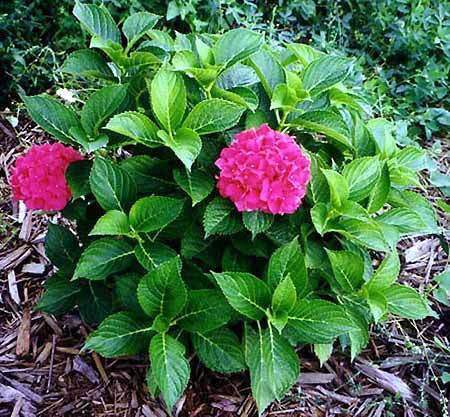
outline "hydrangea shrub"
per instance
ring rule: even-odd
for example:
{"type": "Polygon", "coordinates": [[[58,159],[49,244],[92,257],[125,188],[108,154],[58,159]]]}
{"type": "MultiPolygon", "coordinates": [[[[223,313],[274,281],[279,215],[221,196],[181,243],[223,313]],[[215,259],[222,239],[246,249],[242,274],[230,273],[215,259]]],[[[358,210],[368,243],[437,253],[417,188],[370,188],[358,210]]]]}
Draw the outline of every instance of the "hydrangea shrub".
{"type": "MultiPolygon", "coordinates": [[[[83,89],[74,105],[67,106],[47,95],[22,97],[32,118],[59,141],[78,149],[84,159],[72,162],[64,172],[72,197],[61,213],[76,224],[76,235],[67,227],[51,224],[46,239],[46,253],[58,271],[49,279],[38,309],[58,315],[77,307],[84,321],[99,327],[89,336],[84,348],[108,357],[148,353],[150,361],[147,377],[150,394],[160,395],[171,410],[189,383],[191,351],[207,368],[224,373],[249,370],[252,392],[261,413],[274,400],[281,400],[299,377],[300,363],[295,347],[309,344],[322,362],[328,359],[336,345],[350,349],[353,358],[368,344],[368,326],[393,314],[410,319],[423,319],[432,313],[426,300],[412,288],[397,283],[401,263],[395,245],[407,235],[439,232],[431,203],[413,189],[421,186],[420,171],[427,167],[427,154],[418,147],[400,147],[395,140],[390,120],[372,117],[369,104],[345,82],[352,69],[352,60],[324,54],[304,44],[289,44],[275,49],[258,33],[238,28],[220,35],[172,34],[156,28],[160,17],[144,11],[127,17],[119,29],[105,7],[76,3],[74,14],[92,36],[90,48],[72,53],[60,70],[78,78],[83,89]]],[[[33,187],[45,189],[44,176],[38,175],[33,187]]],[[[13,175],[13,187],[20,187],[22,176],[13,175]]]]}

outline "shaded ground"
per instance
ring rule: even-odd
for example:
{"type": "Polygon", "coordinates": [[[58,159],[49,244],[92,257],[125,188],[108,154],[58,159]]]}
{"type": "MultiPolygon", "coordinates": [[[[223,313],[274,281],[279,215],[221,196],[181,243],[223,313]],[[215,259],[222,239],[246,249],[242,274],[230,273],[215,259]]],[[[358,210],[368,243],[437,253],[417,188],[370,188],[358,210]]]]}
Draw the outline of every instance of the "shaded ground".
{"type": "MultiPolygon", "coordinates": [[[[6,177],[7,169],[17,155],[31,144],[47,140],[45,135],[30,122],[23,120],[16,131],[0,116],[0,417],[63,416],[158,417],[167,416],[162,403],[148,397],[144,379],[146,358],[103,359],[94,354],[79,352],[88,330],[75,313],[56,318],[32,311],[46,277],[52,269],[44,255],[43,242],[48,219],[41,215],[28,213],[20,206],[11,202],[6,177]]],[[[436,302],[433,307],[439,315],[438,319],[419,322],[391,320],[372,329],[373,340],[355,362],[351,363],[347,354],[337,354],[321,368],[309,348],[299,348],[302,372],[299,382],[284,401],[271,407],[267,415],[314,417],[337,416],[367,417],[396,416],[447,416],[449,392],[442,379],[450,369],[450,308],[436,302]]],[[[192,359],[192,382],[176,409],[175,416],[257,416],[256,409],[250,395],[248,377],[243,374],[224,376],[211,373],[192,359]]],[[[445,269],[448,261],[437,237],[429,236],[418,239],[405,239],[400,244],[403,265],[401,280],[427,293],[431,291],[433,276],[445,269]]],[[[440,162],[443,173],[449,173],[450,153],[445,149],[440,162]]],[[[438,190],[430,190],[430,200],[441,197],[438,190]]],[[[443,226],[447,222],[440,214],[443,226]]]]}

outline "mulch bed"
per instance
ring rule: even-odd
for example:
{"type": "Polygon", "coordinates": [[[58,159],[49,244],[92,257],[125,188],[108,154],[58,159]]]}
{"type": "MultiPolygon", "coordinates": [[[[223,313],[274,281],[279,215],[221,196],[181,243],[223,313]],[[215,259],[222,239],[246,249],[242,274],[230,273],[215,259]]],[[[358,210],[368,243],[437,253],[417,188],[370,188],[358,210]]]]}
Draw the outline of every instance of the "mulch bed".
{"type": "MultiPolygon", "coordinates": [[[[7,181],[7,170],[17,155],[32,144],[48,140],[44,133],[28,120],[22,120],[15,130],[0,116],[0,417],[64,416],[155,417],[168,416],[161,401],[150,399],[145,386],[145,357],[134,357],[111,360],[80,350],[90,329],[83,324],[76,312],[56,318],[32,310],[42,291],[42,284],[53,269],[45,257],[43,245],[47,222],[59,220],[28,212],[20,205],[11,202],[7,181]]],[[[336,353],[322,368],[308,346],[299,349],[302,366],[302,374],[298,383],[281,403],[274,404],[266,414],[271,416],[325,417],[330,416],[374,417],[389,416],[442,416],[449,412],[449,391],[440,378],[444,371],[450,372],[450,309],[435,302],[432,306],[440,318],[415,322],[392,319],[372,329],[373,337],[369,345],[355,361],[351,362],[348,353],[336,353]]],[[[175,416],[257,416],[257,411],[250,395],[248,375],[244,374],[225,376],[212,373],[192,359],[192,374],[190,386],[174,411],[175,416]]],[[[428,236],[417,239],[409,238],[400,242],[403,267],[400,280],[428,292],[433,276],[445,269],[449,262],[438,237],[428,236]]],[[[442,156],[441,166],[448,173],[450,162],[448,152],[442,156]]],[[[437,189],[430,192],[431,201],[441,196],[437,189]]],[[[440,222],[445,226],[447,220],[442,217],[440,222]]]]}

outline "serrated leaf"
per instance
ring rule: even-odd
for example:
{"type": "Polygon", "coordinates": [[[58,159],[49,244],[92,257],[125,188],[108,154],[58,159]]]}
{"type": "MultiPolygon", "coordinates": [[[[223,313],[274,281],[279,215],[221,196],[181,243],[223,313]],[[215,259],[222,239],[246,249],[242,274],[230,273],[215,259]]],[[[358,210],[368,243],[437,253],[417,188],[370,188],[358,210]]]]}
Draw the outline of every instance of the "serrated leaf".
{"type": "Polygon", "coordinates": [[[193,223],[185,232],[181,240],[181,253],[184,258],[190,259],[198,255],[210,246],[212,242],[212,239],[205,239],[203,231],[200,225],[193,223]]]}
{"type": "Polygon", "coordinates": [[[181,269],[182,265],[179,256],[160,265],[144,276],[138,286],[138,299],[142,308],[147,315],[154,317],[160,314],[169,319],[174,318],[183,308],[186,303],[187,295],[186,288],[181,276],[181,269]]]}
{"type": "Polygon", "coordinates": [[[83,196],[91,192],[90,187],[89,181],[90,171],[92,166],[92,162],[87,160],[73,161],[67,168],[65,172],[65,176],[66,180],[71,192],[73,199],[83,196]]]}
{"type": "Polygon", "coordinates": [[[259,33],[246,29],[239,28],[237,29],[230,30],[221,36],[212,49],[213,54],[215,59],[215,63],[224,66],[230,66],[238,62],[247,58],[258,50],[262,46],[263,38],[259,33]]]}
{"type": "Polygon", "coordinates": [[[151,83],[150,91],[152,108],[155,115],[159,122],[166,130],[172,132],[181,124],[186,107],[186,88],[182,76],[175,72],[161,68],[156,74],[151,83]]]}
{"type": "Polygon", "coordinates": [[[128,42],[128,50],[141,38],[150,30],[152,29],[160,18],[160,16],[147,12],[137,12],[129,16],[123,23],[122,30],[128,42]]]}
{"type": "Polygon", "coordinates": [[[118,302],[120,308],[124,310],[130,311],[142,316],[144,314],[142,308],[141,308],[137,298],[137,288],[140,281],[143,276],[138,273],[134,272],[130,272],[115,277],[114,286],[114,295],[118,302]]]}
{"type": "Polygon", "coordinates": [[[159,136],[163,138],[165,146],[168,146],[183,163],[188,171],[190,170],[194,162],[199,155],[202,148],[202,142],[198,133],[189,128],[182,127],[177,130],[173,136],[170,136],[164,133],[159,136]]]}
{"type": "Polygon", "coordinates": [[[232,313],[232,309],[223,295],[220,291],[211,289],[203,289],[199,290],[189,290],[186,306],[176,320],[177,324],[183,329],[189,332],[199,332],[203,333],[208,332],[223,326],[231,319],[232,313]]]}
{"type": "Polygon", "coordinates": [[[89,234],[90,236],[99,235],[126,235],[130,233],[130,228],[128,220],[128,216],[124,213],[118,210],[110,210],[101,217],[99,219],[92,230],[89,234]]]}
{"type": "Polygon", "coordinates": [[[271,298],[269,288],[264,282],[253,275],[248,273],[238,272],[224,272],[222,273],[212,273],[215,279],[229,303],[235,310],[244,315],[255,320],[258,320],[265,316],[266,310],[270,303],[271,298]]]}
{"type": "Polygon", "coordinates": [[[244,87],[258,83],[258,78],[256,72],[249,66],[238,63],[229,68],[220,74],[216,82],[217,86],[222,89],[229,90],[238,87],[244,87]]]}
{"type": "Polygon", "coordinates": [[[101,280],[112,274],[127,270],[133,263],[134,259],[134,251],[131,245],[127,242],[123,240],[117,240],[110,238],[102,238],[91,243],[83,252],[77,265],[74,275],[74,279],[79,278],[86,278],[92,280],[101,280]]]}
{"type": "Polygon", "coordinates": [[[121,34],[109,12],[105,6],[98,6],[90,4],[84,4],[77,1],[76,2],[73,12],[75,16],[83,25],[87,29],[91,35],[95,35],[105,41],[110,41],[116,44],[120,44],[121,40],[121,34]]]}
{"type": "Polygon", "coordinates": [[[386,202],[391,188],[390,176],[389,171],[388,165],[385,161],[381,168],[380,175],[378,179],[371,190],[370,190],[368,203],[367,204],[367,209],[369,213],[373,213],[381,209],[386,202]]]}
{"type": "Polygon", "coordinates": [[[268,283],[271,288],[275,289],[283,279],[289,274],[290,278],[295,286],[298,297],[303,297],[307,291],[308,283],[308,277],[303,253],[297,239],[295,239],[290,242],[277,249],[272,255],[269,261],[267,277],[268,283]]]}
{"type": "Polygon", "coordinates": [[[386,255],[374,274],[370,279],[365,285],[370,290],[381,291],[389,287],[396,282],[398,276],[400,272],[400,260],[396,249],[386,255]]]}
{"type": "Polygon", "coordinates": [[[190,172],[185,169],[174,169],[173,174],[175,181],[180,187],[184,191],[191,197],[193,206],[197,204],[203,200],[211,193],[214,188],[214,178],[204,170],[197,169],[190,172]]]}
{"type": "Polygon", "coordinates": [[[351,294],[357,291],[360,287],[363,281],[364,267],[363,258],[354,252],[346,251],[332,251],[326,249],[331,265],[335,279],[338,285],[338,290],[342,291],[342,292],[351,294]]]}
{"type": "Polygon", "coordinates": [[[72,309],[76,305],[77,299],[77,295],[80,293],[81,289],[78,284],[72,282],[66,277],[64,275],[56,274],[48,279],[45,284],[45,291],[39,300],[36,306],[36,310],[44,312],[48,314],[61,315],[66,313],[72,309]]]}
{"type": "Polygon", "coordinates": [[[292,310],[296,303],[297,299],[296,289],[291,279],[288,273],[278,285],[275,290],[272,297],[272,310],[275,315],[279,313],[288,313],[292,310]]]}
{"type": "Polygon", "coordinates": [[[152,366],[152,373],[158,386],[162,393],[163,398],[170,412],[175,404],[181,396],[186,388],[189,380],[190,370],[189,363],[185,357],[185,348],[182,343],[165,333],[161,333],[154,336],[151,341],[150,346],[150,358],[152,366]]]}
{"type": "Polygon", "coordinates": [[[135,254],[138,261],[146,270],[151,271],[155,268],[159,266],[163,263],[177,256],[177,253],[173,249],[166,245],[162,243],[158,242],[153,242],[149,240],[145,240],[139,242],[135,249],[135,254]]]}
{"type": "Polygon", "coordinates": [[[395,139],[393,135],[393,124],[389,121],[385,119],[381,118],[377,118],[367,121],[367,128],[371,136],[375,143],[379,153],[383,156],[386,157],[392,156],[397,150],[395,139]]]}
{"type": "Polygon", "coordinates": [[[389,312],[390,312],[404,318],[415,320],[423,319],[434,314],[429,305],[428,301],[412,288],[401,285],[395,284],[389,288],[384,290],[383,294],[386,298],[389,312]]]}
{"type": "Polygon", "coordinates": [[[332,342],[327,344],[314,344],[313,349],[315,354],[319,360],[320,364],[320,366],[323,366],[328,360],[331,356],[333,351],[333,346],[332,342]]]}
{"type": "Polygon", "coordinates": [[[262,49],[252,55],[249,59],[250,64],[253,68],[258,76],[264,89],[269,97],[271,97],[277,85],[285,82],[285,74],[283,66],[271,51],[271,50],[262,48],[262,49]]]}
{"type": "Polygon", "coordinates": [[[377,221],[396,227],[400,233],[404,235],[414,233],[425,233],[428,231],[428,227],[425,223],[422,217],[415,210],[405,207],[400,208],[394,208],[387,211],[377,217],[377,221]]]}
{"type": "Polygon", "coordinates": [[[258,410],[261,415],[268,405],[276,399],[280,401],[299,377],[299,362],[298,357],[293,347],[280,335],[273,331],[271,326],[264,331],[260,329],[258,335],[246,325],[245,341],[246,357],[246,361],[250,371],[251,384],[252,394],[257,404],[258,410]]]}
{"type": "Polygon", "coordinates": [[[246,365],[240,341],[234,332],[227,328],[221,328],[205,333],[196,333],[192,334],[191,338],[195,352],[200,360],[210,369],[219,372],[226,373],[239,372],[246,368],[246,365]]]}
{"type": "Polygon", "coordinates": [[[177,218],[180,214],[183,206],[183,200],[167,197],[152,196],[139,199],[132,207],[130,211],[129,218],[131,226],[135,231],[142,232],[150,232],[162,229],[177,218]]]}
{"type": "Polygon", "coordinates": [[[333,170],[329,169],[323,169],[321,170],[325,177],[328,183],[330,192],[330,198],[332,205],[336,208],[341,207],[346,201],[349,197],[349,189],[347,181],[345,177],[337,172],[333,170]]]}
{"type": "Polygon", "coordinates": [[[97,157],[94,161],[89,180],[92,192],[100,205],[105,211],[112,210],[118,210],[123,211],[135,200],[137,192],[137,188],[135,183],[131,176],[117,165],[103,158],[97,157]]]}
{"type": "Polygon", "coordinates": [[[364,157],[355,159],[343,168],[342,175],[346,178],[349,190],[349,199],[356,201],[361,201],[369,195],[375,186],[380,175],[380,163],[377,157],[364,157]]]}
{"type": "Polygon", "coordinates": [[[237,233],[238,231],[242,230],[243,226],[234,206],[229,201],[219,197],[217,197],[209,203],[204,213],[203,224],[206,238],[214,234],[220,234],[225,235],[237,233]]]}
{"type": "Polygon", "coordinates": [[[75,112],[70,108],[65,106],[58,101],[51,97],[46,95],[38,95],[34,96],[21,96],[29,114],[35,123],[36,123],[46,131],[59,140],[64,143],[72,144],[74,141],[73,137],[68,133],[71,128],[77,128],[81,129],[81,124],[75,112]]]}
{"type": "Polygon", "coordinates": [[[299,300],[294,308],[289,314],[289,319],[285,329],[284,334],[291,340],[296,343],[315,343],[320,344],[327,343],[331,343],[339,336],[353,329],[354,326],[347,316],[344,309],[340,306],[324,300],[307,300],[299,300]]]}
{"type": "Polygon", "coordinates": [[[328,89],[342,81],[347,77],[351,69],[350,63],[348,59],[332,56],[324,56],[311,62],[304,70],[302,79],[304,88],[312,95],[316,95],[328,89]]]}
{"type": "Polygon", "coordinates": [[[248,230],[252,233],[253,240],[258,234],[263,233],[269,229],[272,225],[274,221],[274,216],[270,214],[265,213],[258,211],[251,212],[244,212],[242,215],[244,226],[248,230]]]}
{"type": "Polygon", "coordinates": [[[97,325],[100,323],[113,312],[113,295],[111,289],[106,286],[103,282],[97,282],[89,281],[88,284],[83,286],[81,292],[78,297],[78,310],[83,321],[91,326],[97,325]]]}
{"type": "Polygon", "coordinates": [[[311,63],[311,62],[316,60],[324,56],[324,53],[319,51],[308,45],[304,44],[289,43],[286,46],[289,50],[293,52],[296,57],[302,64],[305,67],[311,63]]]}
{"type": "Polygon", "coordinates": [[[96,52],[90,49],[84,49],[70,53],[59,70],[62,72],[85,77],[89,76],[99,78],[111,80],[114,79],[114,75],[102,56],[96,52]]]}
{"type": "Polygon", "coordinates": [[[183,123],[183,127],[191,129],[198,133],[200,135],[205,135],[225,131],[236,125],[245,109],[241,106],[226,100],[215,98],[202,101],[196,105],[188,115],[183,123]]]}
{"type": "Polygon", "coordinates": [[[128,111],[117,115],[110,119],[105,128],[109,130],[125,136],[135,141],[151,148],[161,146],[163,141],[157,136],[158,127],[148,117],[140,113],[132,111],[128,111]]]}
{"type": "Polygon", "coordinates": [[[134,355],[144,350],[149,342],[151,333],[150,329],[151,323],[147,322],[140,317],[128,312],[119,312],[108,317],[100,324],[99,328],[90,335],[83,348],[85,350],[93,350],[105,357],[114,357],[128,355],[134,355]]]}
{"type": "Polygon", "coordinates": [[[366,300],[368,304],[375,323],[378,323],[381,318],[387,313],[388,309],[387,299],[382,292],[378,291],[373,291],[369,290],[369,292],[366,297],[366,300]]]}
{"type": "Polygon", "coordinates": [[[70,230],[62,226],[50,223],[49,222],[47,234],[45,240],[45,251],[46,255],[52,263],[54,265],[60,270],[68,275],[72,274],[78,261],[82,250],[76,237],[70,230]]]}

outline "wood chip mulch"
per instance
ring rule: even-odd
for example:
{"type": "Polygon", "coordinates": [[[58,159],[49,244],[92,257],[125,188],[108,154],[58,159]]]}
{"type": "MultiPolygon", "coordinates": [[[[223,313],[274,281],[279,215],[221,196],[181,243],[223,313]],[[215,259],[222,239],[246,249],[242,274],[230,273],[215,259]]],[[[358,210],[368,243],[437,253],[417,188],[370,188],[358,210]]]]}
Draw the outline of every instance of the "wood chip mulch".
{"type": "MultiPolygon", "coordinates": [[[[133,357],[114,360],[101,358],[94,353],[79,352],[89,330],[75,313],[56,318],[34,311],[33,307],[42,291],[42,285],[52,268],[45,256],[43,245],[48,218],[27,212],[23,205],[12,204],[7,183],[8,168],[17,155],[32,144],[48,140],[44,133],[29,121],[23,119],[15,130],[0,115],[0,417],[70,416],[111,417],[164,417],[168,415],[162,403],[149,397],[145,385],[145,357],[133,357]]],[[[336,353],[322,368],[307,346],[298,350],[302,365],[302,373],[297,384],[282,402],[272,405],[266,416],[326,417],[331,416],[371,417],[390,417],[449,416],[449,390],[445,382],[450,380],[450,308],[433,301],[438,318],[415,322],[393,319],[372,328],[372,341],[353,363],[347,353],[336,353]]],[[[225,376],[210,372],[193,359],[191,383],[186,393],[175,408],[174,415],[186,417],[207,416],[258,416],[250,395],[248,375],[240,374],[225,376]]],[[[433,277],[447,268],[448,259],[437,236],[404,239],[400,243],[403,267],[400,279],[431,295],[433,277]]],[[[450,160],[447,146],[440,162],[443,173],[449,173],[450,160]]],[[[431,190],[429,197],[433,200],[443,197],[438,190],[431,190]]],[[[441,225],[448,229],[448,221],[441,212],[441,225]]]]}

